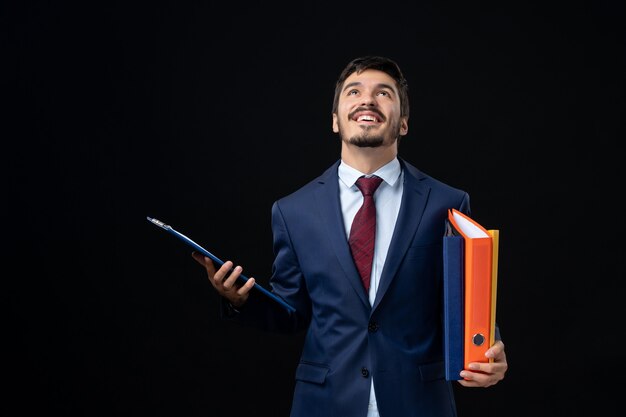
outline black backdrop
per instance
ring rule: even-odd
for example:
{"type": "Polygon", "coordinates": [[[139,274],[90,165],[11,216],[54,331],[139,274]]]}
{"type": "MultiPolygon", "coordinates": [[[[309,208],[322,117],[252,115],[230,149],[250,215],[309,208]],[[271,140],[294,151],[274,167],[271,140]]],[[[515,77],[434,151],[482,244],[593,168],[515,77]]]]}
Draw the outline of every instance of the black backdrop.
{"type": "Polygon", "coordinates": [[[411,90],[410,130],[400,145],[400,155],[424,171],[471,193],[474,217],[486,227],[501,229],[498,317],[511,367],[504,382],[485,390],[457,389],[460,416],[615,415],[619,400],[611,394],[623,374],[625,356],[617,341],[623,325],[622,269],[624,222],[621,209],[623,153],[616,148],[624,138],[625,33],[623,8],[613,1],[527,4],[403,6],[386,3],[325,6],[312,1],[287,5],[257,4],[82,2],[12,2],[2,5],[4,118],[3,186],[5,334],[8,398],[3,407],[42,415],[111,416],[287,416],[301,337],[267,334],[218,321],[216,295],[184,246],[145,221],[148,215],[164,220],[216,252],[241,264],[264,285],[269,277],[272,259],[269,214],[272,202],[313,178],[338,158],[339,144],[331,129],[331,103],[335,78],[350,58],[377,53],[396,59],[405,71],[411,90]]]}

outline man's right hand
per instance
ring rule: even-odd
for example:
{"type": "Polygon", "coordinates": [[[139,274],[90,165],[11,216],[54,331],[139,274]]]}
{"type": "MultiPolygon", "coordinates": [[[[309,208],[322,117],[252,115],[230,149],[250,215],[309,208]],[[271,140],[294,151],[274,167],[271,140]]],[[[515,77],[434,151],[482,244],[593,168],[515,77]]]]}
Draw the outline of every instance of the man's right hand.
{"type": "Polygon", "coordinates": [[[211,259],[199,253],[194,251],[191,256],[201,265],[205,267],[209,281],[216,290],[220,296],[225,298],[235,307],[241,307],[247,301],[250,291],[253,287],[255,282],[254,278],[250,277],[242,286],[237,281],[243,270],[241,266],[234,267],[231,261],[225,262],[217,271],[211,259]]]}

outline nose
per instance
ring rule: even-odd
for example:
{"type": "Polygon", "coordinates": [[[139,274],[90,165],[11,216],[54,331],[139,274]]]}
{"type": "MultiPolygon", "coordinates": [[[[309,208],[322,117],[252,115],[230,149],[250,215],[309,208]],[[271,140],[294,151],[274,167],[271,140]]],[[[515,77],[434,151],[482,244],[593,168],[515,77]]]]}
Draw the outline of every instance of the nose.
{"type": "Polygon", "coordinates": [[[361,105],[366,106],[375,106],[377,103],[376,98],[376,94],[373,90],[369,92],[364,92],[361,97],[361,105]]]}

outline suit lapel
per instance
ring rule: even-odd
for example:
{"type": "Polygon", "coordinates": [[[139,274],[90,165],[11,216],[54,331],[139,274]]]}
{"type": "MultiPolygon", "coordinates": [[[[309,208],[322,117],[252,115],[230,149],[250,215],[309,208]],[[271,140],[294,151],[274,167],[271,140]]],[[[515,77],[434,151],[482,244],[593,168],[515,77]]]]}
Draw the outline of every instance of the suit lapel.
{"type": "Polygon", "coordinates": [[[333,247],[334,251],[346,277],[363,303],[369,307],[369,301],[362,284],[351,254],[346,236],[339,194],[339,181],[337,172],[339,161],[318,178],[319,187],[316,191],[316,200],[323,223],[326,227],[326,232],[333,247]]]}
{"type": "Polygon", "coordinates": [[[381,277],[374,304],[373,309],[377,307],[389,287],[414,236],[421,220],[427,200],[430,188],[420,184],[420,180],[421,174],[415,169],[407,165],[404,161],[400,160],[404,174],[404,186],[401,205],[394,231],[381,277]]]}

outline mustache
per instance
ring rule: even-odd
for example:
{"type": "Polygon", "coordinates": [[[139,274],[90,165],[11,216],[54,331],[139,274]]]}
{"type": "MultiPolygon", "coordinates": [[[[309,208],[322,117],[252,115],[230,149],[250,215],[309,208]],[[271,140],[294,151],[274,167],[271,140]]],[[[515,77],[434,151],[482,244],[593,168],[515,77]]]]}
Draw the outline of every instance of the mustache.
{"type": "Polygon", "coordinates": [[[366,107],[358,107],[358,108],[353,111],[353,112],[349,113],[348,117],[351,121],[354,117],[354,115],[360,112],[369,112],[374,113],[379,117],[381,121],[386,121],[386,118],[378,109],[366,107]]]}

